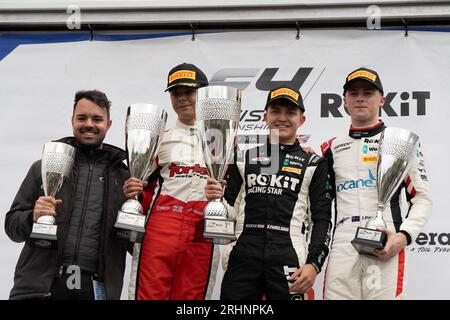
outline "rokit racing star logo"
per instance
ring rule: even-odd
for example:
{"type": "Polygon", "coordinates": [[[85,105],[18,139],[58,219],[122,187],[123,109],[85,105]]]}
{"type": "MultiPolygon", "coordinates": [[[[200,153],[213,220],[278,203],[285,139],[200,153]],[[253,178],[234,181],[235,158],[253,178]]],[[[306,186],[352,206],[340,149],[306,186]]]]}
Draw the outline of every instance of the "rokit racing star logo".
{"type": "Polygon", "coordinates": [[[189,166],[181,165],[174,162],[169,166],[170,171],[169,176],[172,177],[176,176],[177,177],[186,177],[194,175],[198,175],[207,178],[208,174],[208,169],[205,167],[200,166],[202,165],[197,164],[189,166]]]}
{"type": "Polygon", "coordinates": [[[287,189],[295,192],[298,185],[301,181],[297,178],[281,175],[251,174],[247,174],[247,185],[248,187],[247,194],[256,193],[281,195],[283,190],[287,189]]]}

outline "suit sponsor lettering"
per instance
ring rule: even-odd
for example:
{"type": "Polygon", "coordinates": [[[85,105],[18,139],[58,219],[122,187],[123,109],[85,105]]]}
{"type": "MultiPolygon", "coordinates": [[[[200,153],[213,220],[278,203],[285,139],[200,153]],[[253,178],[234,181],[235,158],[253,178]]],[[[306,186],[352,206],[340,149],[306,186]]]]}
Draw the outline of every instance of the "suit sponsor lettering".
{"type": "Polygon", "coordinates": [[[206,178],[208,177],[208,169],[205,167],[200,166],[202,165],[197,164],[190,166],[185,166],[177,164],[173,162],[169,167],[170,171],[169,176],[170,177],[192,176],[194,174],[202,176],[206,178]]]}

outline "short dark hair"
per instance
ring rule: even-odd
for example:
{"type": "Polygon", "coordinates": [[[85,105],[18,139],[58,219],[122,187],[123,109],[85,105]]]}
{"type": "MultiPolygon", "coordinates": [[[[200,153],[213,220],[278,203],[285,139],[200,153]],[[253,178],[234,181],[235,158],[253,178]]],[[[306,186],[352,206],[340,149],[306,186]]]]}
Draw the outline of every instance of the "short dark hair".
{"type": "Polygon", "coordinates": [[[84,90],[80,91],[77,91],[75,95],[73,110],[75,110],[75,108],[78,102],[83,98],[89,100],[94,103],[101,107],[106,109],[108,120],[110,117],[110,109],[111,103],[108,99],[105,93],[102,92],[98,90],[84,90]]]}

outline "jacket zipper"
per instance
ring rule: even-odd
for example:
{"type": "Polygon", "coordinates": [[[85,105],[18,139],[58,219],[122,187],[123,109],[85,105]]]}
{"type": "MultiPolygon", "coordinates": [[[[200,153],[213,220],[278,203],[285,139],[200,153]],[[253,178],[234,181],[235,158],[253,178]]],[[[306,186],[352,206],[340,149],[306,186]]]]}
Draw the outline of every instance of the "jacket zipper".
{"type": "Polygon", "coordinates": [[[102,214],[102,219],[101,223],[102,227],[102,232],[100,238],[100,242],[98,260],[98,265],[96,273],[97,280],[104,282],[104,274],[103,270],[106,259],[105,254],[105,250],[107,239],[108,234],[107,233],[107,216],[109,211],[110,201],[109,203],[110,193],[110,188],[111,170],[112,166],[105,168],[104,173],[105,178],[104,193],[102,199],[103,199],[102,214]]]}
{"type": "Polygon", "coordinates": [[[95,161],[92,164],[88,159],[89,167],[89,171],[86,189],[83,204],[80,223],[78,229],[77,238],[75,248],[74,261],[74,265],[77,265],[78,260],[78,256],[81,239],[81,235],[83,227],[86,214],[87,206],[87,201],[89,196],[90,190],[91,180],[92,178],[93,168],[95,161]]]}
{"type": "MultiPolygon", "coordinates": [[[[107,175],[107,179],[105,179],[104,200],[103,210],[102,217],[103,235],[103,239],[101,239],[99,253],[99,264],[98,269],[95,275],[99,281],[103,282],[104,286],[105,294],[107,300],[108,298],[108,289],[105,280],[105,260],[106,262],[105,248],[107,244],[108,238],[107,222],[110,203],[109,199],[111,199],[110,184],[111,186],[111,173],[113,169],[119,166],[123,159],[119,159],[112,163],[112,164],[109,168],[105,168],[105,175],[107,175]]],[[[114,179],[116,178],[114,175],[114,179]]]]}
{"type": "MultiPolygon", "coordinates": [[[[68,234],[66,231],[70,221],[72,210],[72,203],[75,196],[75,188],[72,187],[78,184],[78,173],[71,176],[74,180],[72,182],[71,195],[69,203],[66,207],[67,209],[67,213],[63,224],[59,228],[63,228],[64,233],[62,232],[63,238],[58,240],[59,244],[58,245],[56,261],[55,270],[55,277],[62,277],[62,271],[61,261],[63,248],[63,244],[66,240],[68,234]]],[[[50,288],[51,290],[51,282],[47,294],[43,297],[47,297],[51,296],[50,288]]]]}

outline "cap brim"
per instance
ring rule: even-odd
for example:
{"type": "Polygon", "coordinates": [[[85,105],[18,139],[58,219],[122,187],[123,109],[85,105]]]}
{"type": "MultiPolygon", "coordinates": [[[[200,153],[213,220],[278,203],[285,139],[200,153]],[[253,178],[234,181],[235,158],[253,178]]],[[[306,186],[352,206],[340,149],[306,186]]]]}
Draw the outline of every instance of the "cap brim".
{"type": "Polygon", "coordinates": [[[357,81],[364,81],[371,84],[374,88],[382,92],[382,91],[375,82],[372,81],[366,78],[365,78],[359,77],[361,78],[355,78],[345,83],[343,87],[344,91],[344,92],[348,89],[351,84],[357,81]]]}
{"type": "Polygon", "coordinates": [[[166,92],[171,89],[178,86],[190,87],[193,88],[191,87],[197,88],[201,86],[197,83],[177,83],[172,85],[171,85],[167,87],[164,91],[166,92]]]}
{"type": "Polygon", "coordinates": [[[266,105],[265,109],[267,109],[267,107],[275,101],[280,100],[286,100],[290,101],[295,104],[298,108],[304,112],[305,110],[306,109],[291,97],[289,96],[279,96],[281,97],[277,97],[269,101],[266,105]]]}

